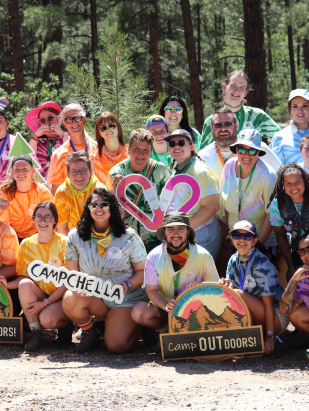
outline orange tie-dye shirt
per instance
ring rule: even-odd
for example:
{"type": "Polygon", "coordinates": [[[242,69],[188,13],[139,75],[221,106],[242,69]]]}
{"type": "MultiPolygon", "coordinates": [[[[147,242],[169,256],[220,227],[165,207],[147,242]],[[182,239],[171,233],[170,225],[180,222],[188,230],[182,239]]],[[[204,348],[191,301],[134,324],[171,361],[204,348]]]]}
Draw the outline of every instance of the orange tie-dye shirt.
{"type": "MultiPolygon", "coordinates": [[[[68,141],[53,152],[51,159],[47,182],[51,184],[58,185],[63,184],[67,175],[67,168],[65,163],[65,159],[67,155],[73,152],[72,145],[71,147],[70,141],[68,141]]],[[[99,161],[97,145],[96,141],[90,139],[88,145],[87,151],[91,159],[95,174],[100,181],[99,173],[100,175],[100,169],[98,169],[99,161]]],[[[73,144],[76,151],[86,150],[86,144],[73,144]]]]}
{"type": "MultiPolygon", "coordinates": [[[[54,232],[53,238],[50,242],[42,244],[38,240],[38,233],[32,236],[23,240],[20,246],[20,248],[17,261],[16,270],[18,276],[22,276],[29,277],[27,271],[29,264],[35,260],[39,260],[46,264],[57,267],[66,266],[64,257],[66,242],[66,236],[56,232],[54,232]]],[[[47,295],[51,295],[57,288],[52,282],[46,283],[42,280],[35,282],[42,291],[47,295]]]]}
{"type": "Polygon", "coordinates": [[[16,190],[14,198],[10,200],[5,192],[0,192],[0,197],[6,200],[10,203],[8,208],[0,212],[0,220],[13,228],[19,238],[25,238],[37,233],[32,217],[35,208],[41,201],[49,201],[54,202],[54,198],[48,188],[39,183],[32,183],[31,189],[27,193],[22,193],[16,190]]]}
{"type": "Polygon", "coordinates": [[[11,227],[4,223],[0,222],[0,269],[6,265],[11,265],[16,263],[19,249],[19,244],[17,236],[15,232],[11,227]]]}

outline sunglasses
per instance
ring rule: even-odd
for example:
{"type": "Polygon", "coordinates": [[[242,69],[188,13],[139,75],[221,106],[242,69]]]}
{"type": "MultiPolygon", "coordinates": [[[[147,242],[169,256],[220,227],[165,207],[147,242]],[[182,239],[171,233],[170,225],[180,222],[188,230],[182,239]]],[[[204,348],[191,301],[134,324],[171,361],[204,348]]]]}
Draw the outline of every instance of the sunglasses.
{"type": "Polygon", "coordinates": [[[103,210],[107,210],[110,206],[110,204],[108,202],[104,201],[100,202],[92,202],[88,204],[88,207],[90,211],[92,211],[98,208],[102,208],[103,210]]]}
{"type": "Polygon", "coordinates": [[[302,257],[305,256],[306,253],[309,253],[309,246],[301,249],[296,250],[296,251],[299,255],[300,256],[302,257]]]}
{"type": "Polygon", "coordinates": [[[251,239],[255,237],[255,235],[251,233],[242,233],[235,231],[234,230],[231,234],[232,238],[235,240],[240,240],[242,238],[246,241],[248,241],[253,240],[251,239]]]}
{"type": "Polygon", "coordinates": [[[164,109],[164,110],[167,114],[171,114],[172,112],[176,112],[175,113],[180,115],[183,111],[183,108],[181,107],[175,107],[175,108],[168,106],[167,105],[164,109]]]}
{"type": "Polygon", "coordinates": [[[109,124],[108,126],[102,125],[98,127],[98,130],[104,133],[108,129],[112,131],[114,131],[116,129],[117,125],[113,123],[109,124]]]}
{"type": "Polygon", "coordinates": [[[34,221],[39,222],[43,221],[47,223],[51,222],[54,217],[50,215],[41,216],[40,214],[34,216],[34,221]]]}
{"type": "Polygon", "coordinates": [[[70,175],[74,177],[78,175],[79,173],[81,176],[85,176],[88,173],[89,169],[82,169],[80,170],[75,170],[69,171],[70,175]]]}
{"type": "Polygon", "coordinates": [[[65,118],[64,121],[65,122],[68,124],[70,124],[74,122],[72,121],[79,122],[82,120],[83,116],[77,115],[79,116],[69,117],[65,118]]]}
{"type": "Polygon", "coordinates": [[[48,122],[52,122],[54,120],[55,116],[56,115],[51,115],[49,116],[45,119],[46,118],[38,119],[38,121],[40,124],[44,124],[48,122]]]}
{"type": "Polygon", "coordinates": [[[218,123],[214,123],[213,126],[218,129],[220,129],[224,127],[226,127],[227,128],[232,126],[233,122],[216,122],[218,123]]]}
{"type": "Polygon", "coordinates": [[[173,141],[169,141],[169,147],[174,148],[176,146],[182,147],[185,146],[186,142],[186,140],[181,140],[183,139],[179,140],[178,142],[173,141]]]}
{"type": "Polygon", "coordinates": [[[244,155],[248,152],[250,156],[255,156],[258,152],[259,150],[254,149],[252,148],[248,149],[244,147],[239,146],[237,147],[238,149],[238,153],[242,155],[244,155]]]}

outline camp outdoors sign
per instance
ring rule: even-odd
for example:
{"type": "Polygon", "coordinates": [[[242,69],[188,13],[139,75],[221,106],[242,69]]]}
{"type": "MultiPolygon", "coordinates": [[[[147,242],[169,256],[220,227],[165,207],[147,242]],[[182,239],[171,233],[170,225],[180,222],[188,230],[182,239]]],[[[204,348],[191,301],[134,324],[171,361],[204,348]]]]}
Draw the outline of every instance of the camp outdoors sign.
{"type": "Polygon", "coordinates": [[[251,319],[249,310],[242,298],[230,288],[216,283],[204,283],[189,290],[186,290],[177,297],[177,302],[173,310],[169,315],[169,326],[170,334],[160,334],[162,357],[164,361],[188,358],[200,360],[223,360],[231,358],[236,355],[264,353],[264,345],[261,326],[251,326],[251,319]]]}

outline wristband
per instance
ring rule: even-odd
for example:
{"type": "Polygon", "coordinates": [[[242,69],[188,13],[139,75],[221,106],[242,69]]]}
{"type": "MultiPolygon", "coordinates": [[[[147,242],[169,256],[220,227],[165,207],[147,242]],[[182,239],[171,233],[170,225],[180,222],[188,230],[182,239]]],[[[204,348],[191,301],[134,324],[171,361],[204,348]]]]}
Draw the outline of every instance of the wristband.
{"type": "Polygon", "coordinates": [[[269,334],[274,336],[275,335],[274,332],[270,331],[268,331],[267,330],[266,335],[269,334]]]}
{"type": "Polygon", "coordinates": [[[38,136],[34,133],[32,137],[30,138],[36,141],[40,141],[39,140],[38,136]]]}
{"type": "Polygon", "coordinates": [[[127,287],[129,291],[132,287],[132,283],[129,281],[123,281],[123,282],[127,287]]]}
{"type": "Polygon", "coordinates": [[[51,303],[47,298],[43,300],[45,304],[46,308],[51,305],[51,303]]]}

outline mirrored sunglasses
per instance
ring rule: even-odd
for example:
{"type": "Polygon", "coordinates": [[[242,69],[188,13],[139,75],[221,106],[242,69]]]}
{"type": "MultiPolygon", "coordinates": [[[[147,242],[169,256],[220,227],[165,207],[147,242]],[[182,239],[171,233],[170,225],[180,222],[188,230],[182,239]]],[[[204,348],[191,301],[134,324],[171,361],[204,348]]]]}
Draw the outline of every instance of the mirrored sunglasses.
{"type": "Polygon", "coordinates": [[[236,240],[240,240],[242,237],[245,241],[249,241],[252,240],[253,237],[256,237],[251,233],[242,233],[235,231],[234,230],[231,234],[232,238],[236,240]]]}
{"type": "Polygon", "coordinates": [[[250,156],[255,156],[258,152],[258,150],[252,148],[248,149],[240,146],[236,147],[238,148],[238,153],[242,155],[244,155],[248,152],[250,156]]]}
{"type": "Polygon", "coordinates": [[[177,142],[175,141],[169,141],[169,147],[174,148],[176,146],[182,147],[185,146],[186,142],[186,140],[182,140],[182,139],[177,142]]]}
{"type": "Polygon", "coordinates": [[[34,216],[34,221],[39,222],[43,221],[47,223],[51,222],[54,218],[53,216],[49,215],[42,216],[39,214],[38,214],[34,216]]]}
{"type": "Polygon", "coordinates": [[[173,111],[177,114],[181,114],[183,112],[183,108],[181,107],[175,107],[175,108],[168,106],[167,105],[164,109],[164,110],[167,114],[171,114],[173,111]]]}
{"type": "Polygon", "coordinates": [[[44,124],[48,122],[52,122],[55,118],[57,116],[53,115],[51,115],[46,118],[38,119],[38,121],[40,124],[44,124]]]}
{"type": "Polygon", "coordinates": [[[117,125],[113,123],[109,124],[108,126],[102,125],[98,127],[98,130],[104,133],[108,129],[112,131],[114,131],[116,129],[117,125]]]}
{"type": "Polygon", "coordinates": [[[100,208],[104,210],[108,209],[110,206],[108,202],[104,201],[100,202],[92,202],[88,204],[88,207],[90,211],[92,211],[98,208],[100,208]]]}
{"type": "Polygon", "coordinates": [[[83,116],[82,116],[78,115],[80,116],[69,117],[65,118],[64,121],[65,122],[68,124],[71,124],[73,121],[78,122],[82,120],[83,116]]]}

